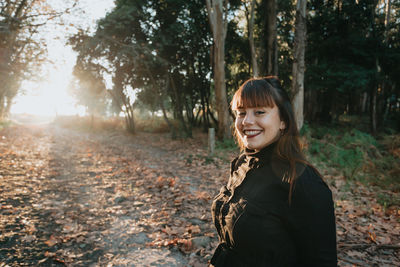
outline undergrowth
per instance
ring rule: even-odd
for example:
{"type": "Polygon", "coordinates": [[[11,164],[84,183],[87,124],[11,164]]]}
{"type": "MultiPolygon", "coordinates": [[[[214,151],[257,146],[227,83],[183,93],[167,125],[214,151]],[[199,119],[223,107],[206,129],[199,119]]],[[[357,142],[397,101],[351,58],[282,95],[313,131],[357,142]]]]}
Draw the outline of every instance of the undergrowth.
{"type": "Polygon", "coordinates": [[[124,127],[124,123],[123,118],[108,118],[96,117],[86,116],[82,117],[78,116],[59,116],[54,120],[54,124],[66,128],[83,131],[91,131],[112,130],[121,129],[124,127]]]}
{"type": "MultiPolygon", "coordinates": [[[[306,143],[306,153],[311,162],[324,169],[331,168],[338,170],[348,182],[357,181],[364,183],[370,186],[376,186],[384,190],[388,190],[394,192],[400,192],[400,135],[396,134],[374,137],[367,133],[354,128],[314,126],[305,125],[302,131],[303,139],[306,143]]],[[[400,205],[400,199],[390,201],[382,198],[380,202],[392,205],[394,202],[400,205]]]]}

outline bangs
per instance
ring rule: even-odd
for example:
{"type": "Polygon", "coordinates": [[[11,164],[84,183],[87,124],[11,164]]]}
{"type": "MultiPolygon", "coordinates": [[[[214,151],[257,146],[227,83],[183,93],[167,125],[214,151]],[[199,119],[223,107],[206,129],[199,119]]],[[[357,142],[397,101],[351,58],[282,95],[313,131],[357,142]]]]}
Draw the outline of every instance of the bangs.
{"type": "Polygon", "coordinates": [[[266,82],[262,80],[252,80],[247,82],[241,87],[235,93],[231,102],[231,109],[236,110],[244,108],[263,107],[275,107],[275,102],[272,93],[271,86],[266,82]]]}

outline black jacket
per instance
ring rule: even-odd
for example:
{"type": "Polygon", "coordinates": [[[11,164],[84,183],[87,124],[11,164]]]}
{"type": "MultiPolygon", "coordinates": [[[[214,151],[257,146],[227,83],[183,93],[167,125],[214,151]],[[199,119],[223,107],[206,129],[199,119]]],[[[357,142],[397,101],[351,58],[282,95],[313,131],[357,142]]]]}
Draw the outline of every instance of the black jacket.
{"type": "Polygon", "coordinates": [[[274,143],[258,152],[253,154],[245,153],[232,162],[230,179],[227,186],[222,187],[219,193],[214,200],[212,207],[213,220],[219,236],[220,243],[214,253],[211,264],[217,267],[224,266],[234,267],[239,266],[303,266],[312,267],[337,266],[336,234],[334,210],[331,191],[318,174],[310,166],[299,165],[295,167],[298,173],[290,205],[288,201],[289,189],[289,184],[284,178],[289,166],[273,157],[274,143]]]}

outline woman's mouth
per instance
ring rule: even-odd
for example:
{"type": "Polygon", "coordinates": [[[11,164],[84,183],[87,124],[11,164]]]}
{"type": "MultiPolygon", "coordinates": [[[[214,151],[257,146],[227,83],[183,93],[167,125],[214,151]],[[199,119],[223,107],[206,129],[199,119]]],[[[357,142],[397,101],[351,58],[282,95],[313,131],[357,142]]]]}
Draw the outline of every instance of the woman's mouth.
{"type": "Polygon", "coordinates": [[[252,138],[258,135],[263,131],[261,130],[244,130],[243,132],[246,137],[248,138],[252,138]]]}

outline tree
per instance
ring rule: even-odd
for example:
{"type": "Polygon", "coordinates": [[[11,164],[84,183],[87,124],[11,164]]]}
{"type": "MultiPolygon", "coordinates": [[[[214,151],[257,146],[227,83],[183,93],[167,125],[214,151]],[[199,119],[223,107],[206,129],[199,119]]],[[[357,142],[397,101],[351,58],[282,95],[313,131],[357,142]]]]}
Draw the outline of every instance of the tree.
{"type": "Polygon", "coordinates": [[[9,0],[0,1],[0,119],[7,117],[14,97],[15,97],[20,89],[21,82],[38,75],[35,72],[45,60],[45,56],[46,44],[39,37],[39,29],[51,20],[60,16],[70,9],[59,12],[52,9],[45,1],[37,0],[21,0],[17,1],[9,0]]]}
{"type": "Polygon", "coordinates": [[[96,70],[96,66],[82,66],[80,61],[74,66],[73,75],[78,79],[76,83],[71,84],[71,90],[73,94],[78,100],[78,104],[84,106],[89,114],[93,117],[97,115],[103,115],[106,113],[107,107],[106,87],[104,82],[103,77],[99,76],[99,71],[96,70]]]}
{"type": "Polygon", "coordinates": [[[249,10],[247,1],[244,2],[244,3],[246,11],[246,16],[248,28],[248,34],[250,50],[251,58],[251,64],[253,73],[253,77],[258,77],[259,75],[258,59],[256,51],[256,47],[254,37],[254,20],[255,14],[256,0],[251,0],[250,3],[250,8],[249,10]]]}
{"type": "Polygon", "coordinates": [[[305,63],[306,29],[306,10],[307,0],[297,0],[296,9],[295,35],[294,50],[294,56],[292,76],[292,100],[298,129],[302,128],[304,120],[303,114],[304,100],[304,83],[305,63]]]}
{"type": "Polygon", "coordinates": [[[262,47],[261,52],[262,58],[261,71],[260,71],[262,75],[278,75],[278,59],[277,36],[277,23],[276,0],[263,0],[261,7],[262,9],[260,13],[264,16],[263,24],[264,30],[262,33],[262,47]]]}
{"type": "Polygon", "coordinates": [[[230,138],[231,134],[229,124],[229,112],[226,94],[225,73],[225,39],[226,37],[228,20],[226,11],[228,2],[227,0],[206,0],[209,21],[213,36],[213,60],[214,82],[214,87],[216,98],[216,107],[218,114],[218,127],[217,134],[218,138],[223,139],[230,138]]]}
{"type": "Polygon", "coordinates": [[[360,116],[369,115],[371,132],[376,132],[384,126],[385,120],[390,118],[395,114],[389,103],[399,95],[398,80],[398,75],[393,75],[399,71],[399,67],[395,62],[399,60],[398,33],[398,26],[395,22],[400,16],[395,12],[396,8],[395,1],[391,5],[395,9],[390,13],[394,16],[390,23],[383,4],[376,1],[334,1],[312,0],[309,6],[310,11],[307,28],[307,48],[306,59],[307,69],[305,77],[306,88],[305,95],[305,115],[307,120],[328,123],[332,121],[338,121],[342,115],[355,115],[360,116]]]}
{"type": "Polygon", "coordinates": [[[123,78],[115,80],[121,81],[118,87],[113,86],[110,92],[113,96],[120,95],[128,89],[135,90],[137,102],[153,111],[162,111],[163,117],[169,126],[173,136],[191,137],[191,127],[197,123],[197,118],[202,118],[204,125],[209,126],[212,113],[210,83],[209,79],[210,71],[210,52],[208,48],[211,42],[211,36],[207,27],[207,14],[202,0],[191,1],[175,0],[165,1],[117,1],[115,8],[104,18],[98,22],[96,33],[92,36],[76,35],[69,41],[79,53],[79,58],[92,64],[103,65],[97,69],[104,74],[110,75],[115,78],[118,70],[123,78]]]}

